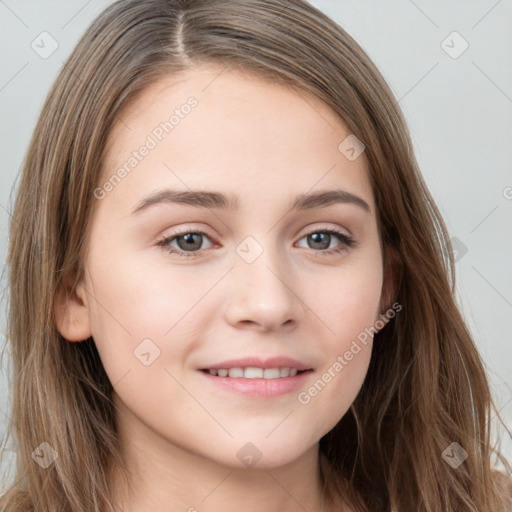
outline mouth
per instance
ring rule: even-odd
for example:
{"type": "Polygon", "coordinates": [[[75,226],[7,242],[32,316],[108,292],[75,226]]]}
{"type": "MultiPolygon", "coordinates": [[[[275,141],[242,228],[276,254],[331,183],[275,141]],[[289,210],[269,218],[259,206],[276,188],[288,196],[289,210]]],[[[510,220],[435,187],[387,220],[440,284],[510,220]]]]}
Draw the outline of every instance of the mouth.
{"type": "Polygon", "coordinates": [[[215,377],[239,378],[248,379],[268,379],[266,380],[294,377],[303,373],[312,371],[311,369],[303,370],[299,370],[298,368],[284,367],[269,368],[251,367],[232,367],[234,368],[201,369],[201,371],[215,377]]]}
{"type": "Polygon", "coordinates": [[[295,367],[276,367],[272,368],[250,367],[233,367],[229,368],[203,368],[198,373],[204,376],[205,383],[215,389],[227,393],[229,397],[237,396],[245,398],[267,400],[280,397],[290,397],[299,392],[300,389],[307,385],[313,369],[299,369],[295,367]]]}

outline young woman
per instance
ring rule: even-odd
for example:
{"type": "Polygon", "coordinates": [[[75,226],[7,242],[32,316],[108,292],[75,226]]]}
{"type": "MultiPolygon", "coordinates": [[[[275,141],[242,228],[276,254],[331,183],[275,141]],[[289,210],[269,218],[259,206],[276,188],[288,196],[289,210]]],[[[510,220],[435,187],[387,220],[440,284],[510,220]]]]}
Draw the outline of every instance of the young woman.
{"type": "Polygon", "coordinates": [[[10,285],[9,340],[13,357],[12,437],[17,440],[17,478],[0,499],[0,509],[10,512],[205,511],[409,511],[494,512],[506,510],[505,477],[493,470],[490,422],[495,410],[483,364],[455,302],[453,260],[447,230],[418,170],[406,124],[388,86],[361,47],[334,22],[302,0],[118,0],[92,23],[64,66],[47,98],[27,153],[12,221],[9,254],[10,285]]]}

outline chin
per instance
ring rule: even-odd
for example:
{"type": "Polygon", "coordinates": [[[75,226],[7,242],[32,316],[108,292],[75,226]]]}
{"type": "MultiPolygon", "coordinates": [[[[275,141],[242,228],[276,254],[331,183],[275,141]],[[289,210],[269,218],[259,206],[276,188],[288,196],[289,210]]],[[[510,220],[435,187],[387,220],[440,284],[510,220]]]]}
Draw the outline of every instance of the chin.
{"type": "Polygon", "coordinates": [[[302,451],[298,442],[294,442],[289,438],[285,441],[276,436],[274,440],[267,439],[243,442],[235,441],[235,447],[226,449],[233,453],[235,458],[231,457],[227,460],[223,457],[223,463],[230,467],[241,469],[269,469],[283,467],[293,462],[305,454],[308,450],[317,449],[319,444],[316,444],[312,447],[305,447],[302,451]],[[290,446],[284,446],[285,442],[292,443],[290,446]]]}

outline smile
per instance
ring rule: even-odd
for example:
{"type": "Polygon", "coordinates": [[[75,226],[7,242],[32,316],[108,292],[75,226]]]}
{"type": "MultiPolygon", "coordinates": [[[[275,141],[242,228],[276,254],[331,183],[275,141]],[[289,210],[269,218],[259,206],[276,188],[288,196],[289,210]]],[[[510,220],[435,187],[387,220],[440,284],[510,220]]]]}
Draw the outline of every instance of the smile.
{"type": "Polygon", "coordinates": [[[254,379],[260,378],[267,379],[276,379],[289,377],[293,377],[299,373],[303,373],[296,368],[268,368],[248,367],[244,368],[238,367],[226,369],[213,369],[203,370],[213,376],[237,378],[254,379]]]}
{"type": "Polygon", "coordinates": [[[204,381],[209,385],[217,389],[222,389],[231,394],[233,393],[247,397],[265,399],[275,398],[293,393],[297,393],[308,381],[313,370],[299,370],[296,368],[284,367],[280,368],[236,367],[226,369],[203,369],[198,372],[200,376],[204,376],[204,381]]]}

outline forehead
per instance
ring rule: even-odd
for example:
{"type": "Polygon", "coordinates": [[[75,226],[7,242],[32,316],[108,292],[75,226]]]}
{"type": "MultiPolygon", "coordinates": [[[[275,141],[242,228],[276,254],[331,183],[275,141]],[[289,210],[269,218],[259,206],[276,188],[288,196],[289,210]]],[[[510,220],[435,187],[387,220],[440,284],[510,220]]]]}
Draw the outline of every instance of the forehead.
{"type": "MultiPolygon", "coordinates": [[[[106,181],[123,165],[128,171],[121,188],[133,196],[138,192],[154,190],[160,184],[183,188],[212,188],[257,195],[257,191],[265,192],[260,184],[267,183],[266,196],[272,191],[303,193],[317,185],[321,188],[345,183],[359,193],[364,192],[368,203],[373,202],[364,151],[357,159],[349,159],[343,150],[353,136],[335,112],[314,95],[294,87],[272,82],[245,71],[235,71],[216,66],[199,66],[179,73],[167,76],[150,85],[122,111],[110,135],[102,180],[106,181]],[[134,155],[144,146],[151,147],[142,158],[134,155]],[[127,165],[131,158],[133,166],[127,165]]],[[[112,195],[118,195],[121,187],[116,187],[112,195]]]]}

